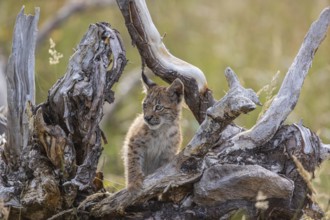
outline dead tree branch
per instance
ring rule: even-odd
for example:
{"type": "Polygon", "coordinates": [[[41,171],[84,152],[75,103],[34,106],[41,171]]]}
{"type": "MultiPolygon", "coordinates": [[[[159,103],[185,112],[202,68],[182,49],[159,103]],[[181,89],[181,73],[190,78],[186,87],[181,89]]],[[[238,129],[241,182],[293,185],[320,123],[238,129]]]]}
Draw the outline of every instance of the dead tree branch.
{"type": "Polygon", "coordinates": [[[6,131],[7,143],[4,152],[7,161],[13,169],[17,169],[20,162],[20,154],[27,146],[30,135],[28,118],[26,114],[26,109],[27,101],[34,105],[35,99],[35,89],[34,70],[35,50],[37,30],[37,25],[39,18],[39,9],[35,9],[35,16],[25,16],[23,7],[17,18],[14,33],[12,52],[9,58],[7,70],[7,94],[8,112],[11,113],[7,115],[7,133],[6,131]]]}
{"type": "Polygon", "coordinates": [[[34,107],[34,49],[37,36],[36,31],[39,10],[36,8],[36,16],[25,16],[22,10],[18,17],[15,28],[13,46],[13,54],[10,58],[8,72],[8,102],[9,108],[7,130],[8,140],[3,151],[4,142],[1,135],[0,150],[0,199],[5,205],[11,207],[9,215],[11,219],[46,219],[61,210],[71,208],[86,196],[97,191],[93,183],[99,157],[102,151],[102,132],[99,126],[103,114],[102,109],[105,101],[111,103],[114,99],[114,93],[111,89],[115,82],[117,82],[126,64],[125,52],[118,32],[110,28],[110,24],[104,23],[92,24],[70,59],[66,74],[50,89],[47,102],[34,107]],[[12,141],[10,136],[18,136],[17,140],[12,141]]]}
{"type": "Polygon", "coordinates": [[[318,48],[326,36],[330,21],[330,8],[326,8],[321,12],[319,19],[312,24],[297,55],[294,60],[287,73],[279,91],[269,108],[255,125],[251,129],[237,135],[227,142],[225,148],[232,147],[226,151],[228,152],[242,148],[250,149],[262,145],[271,139],[290,113],[294,108],[298,100],[304,80],[311,66],[315,54],[318,48]]]}
{"type": "Polygon", "coordinates": [[[75,178],[70,182],[78,186],[81,190],[89,186],[95,175],[97,163],[102,150],[101,141],[102,133],[99,126],[103,114],[102,112],[104,101],[112,103],[114,99],[114,93],[110,90],[114,83],[117,82],[126,64],[125,52],[117,32],[109,28],[107,24],[100,23],[96,25],[91,25],[89,31],[82,40],[77,50],[70,60],[69,67],[65,76],[52,87],[49,93],[48,102],[43,105],[44,117],[48,120],[50,124],[59,125],[71,140],[74,145],[75,155],[72,155],[77,162],[78,167],[75,178]],[[106,71],[110,63],[112,65],[110,71],[106,71]]]}
{"type": "Polygon", "coordinates": [[[321,14],[319,20],[314,23],[305,38],[303,45],[288,72],[280,90],[269,109],[251,130],[245,132],[229,123],[242,113],[246,113],[254,109],[259,102],[255,93],[251,90],[242,88],[231,68],[226,70],[226,76],[230,89],[224,98],[217,102],[208,96],[205,100],[201,94],[211,94],[201,92],[205,81],[201,80],[201,72],[168,53],[157,30],[152,22],[148,10],[144,1],[118,0],[118,4],[125,19],[126,25],[133,41],[137,46],[143,61],[161,78],[169,82],[178,77],[184,81],[186,88],[186,100],[190,108],[199,122],[203,122],[188,146],[169,164],[161,168],[144,180],[142,190],[132,194],[125,190],[118,192],[113,195],[99,194],[87,199],[79,206],[78,213],[88,212],[96,218],[122,218],[143,219],[147,218],[174,219],[229,218],[235,210],[243,209],[252,220],[260,217],[288,219],[299,218],[303,212],[316,219],[321,218],[322,213],[312,199],[312,191],[307,180],[304,176],[303,171],[312,173],[324,157],[320,153],[329,152],[327,145],[322,144],[317,136],[308,129],[299,124],[288,126],[281,125],[297,102],[303,81],[307,73],[316,50],[324,38],[329,24],[329,9],[324,10],[321,14]],[[209,109],[196,108],[203,99],[209,109]],[[189,94],[195,97],[196,103],[189,104],[189,94]],[[257,206],[259,202],[267,204],[263,207],[257,206]],[[192,74],[187,73],[184,68],[191,69],[192,74]]]}
{"type": "MultiPolygon", "coordinates": [[[[96,218],[121,219],[119,218],[145,219],[150,217],[164,219],[171,219],[175,218],[184,219],[217,218],[231,215],[233,210],[244,209],[251,220],[259,217],[261,211],[268,217],[291,218],[296,215],[301,216],[303,207],[319,219],[322,215],[315,204],[311,205],[311,201],[307,195],[311,193],[308,188],[304,179],[297,170],[295,164],[290,157],[292,155],[302,162],[307,172],[312,172],[321,160],[319,138],[301,125],[281,127],[271,141],[258,150],[238,151],[233,155],[219,155],[216,148],[208,153],[201,147],[210,148],[220,138],[224,141],[228,140],[228,134],[222,134],[216,133],[221,129],[211,120],[218,119],[208,116],[186,149],[196,146],[192,152],[198,156],[185,156],[182,151],[173,161],[145,179],[142,190],[131,194],[126,189],[112,195],[103,193],[94,195],[86,199],[78,208],[78,214],[84,216],[86,212],[96,218]],[[260,200],[268,205],[264,211],[258,209],[255,205],[260,200]],[[287,152],[288,158],[283,155],[283,151],[287,152]],[[153,199],[161,197],[160,202],[153,199]],[[259,193],[263,199],[257,198],[259,193]],[[205,157],[200,156],[207,153],[205,157]]],[[[241,113],[246,113],[255,107],[255,95],[247,96],[246,90],[239,85],[235,86],[228,83],[232,86],[226,97],[219,101],[210,112],[220,115],[231,115],[233,120],[241,113]],[[234,102],[235,94],[242,99],[234,102]],[[243,103],[238,109],[236,103],[243,103]]]]}
{"type": "Polygon", "coordinates": [[[174,56],[167,50],[157,29],[153,23],[148,9],[144,0],[138,0],[134,1],[130,0],[118,0],[117,3],[124,17],[126,26],[128,30],[133,42],[137,47],[143,61],[154,73],[165,81],[171,83],[175,78],[180,78],[185,87],[185,100],[198,122],[201,123],[204,119],[207,108],[214,104],[214,100],[211,92],[208,88],[206,79],[202,71],[198,68],[174,56]]]}
{"type": "Polygon", "coordinates": [[[241,86],[235,73],[228,67],[225,72],[225,75],[230,89],[226,95],[222,99],[207,110],[207,115],[205,119],[196,133],[196,134],[184,150],[184,154],[187,156],[194,155],[204,155],[209,149],[215,145],[219,139],[219,134],[236,118],[242,113],[246,114],[247,113],[255,109],[257,105],[261,105],[261,104],[255,92],[251,89],[246,89],[241,86]]]}

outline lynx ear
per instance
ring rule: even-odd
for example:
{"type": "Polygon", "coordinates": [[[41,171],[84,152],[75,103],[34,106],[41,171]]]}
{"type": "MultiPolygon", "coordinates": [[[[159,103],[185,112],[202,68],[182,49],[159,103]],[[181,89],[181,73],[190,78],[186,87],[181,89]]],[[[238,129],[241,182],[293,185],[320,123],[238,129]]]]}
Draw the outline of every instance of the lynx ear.
{"type": "Polygon", "coordinates": [[[151,88],[152,87],[158,85],[155,83],[145,75],[143,71],[142,72],[142,80],[145,90],[145,92],[151,88]]]}
{"type": "Polygon", "coordinates": [[[173,97],[173,98],[179,102],[181,101],[183,96],[184,90],[184,86],[182,82],[178,77],[177,79],[175,79],[172,83],[167,89],[168,92],[171,98],[173,97]]]}

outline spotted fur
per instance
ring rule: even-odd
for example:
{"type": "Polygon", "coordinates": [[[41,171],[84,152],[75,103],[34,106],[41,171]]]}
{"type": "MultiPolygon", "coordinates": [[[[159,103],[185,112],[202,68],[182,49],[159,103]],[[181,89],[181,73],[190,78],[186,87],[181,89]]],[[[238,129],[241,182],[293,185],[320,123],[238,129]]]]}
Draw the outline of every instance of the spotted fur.
{"type": "Polygon", "coordinates": [[[181,106],[183,95],[183,83],[178,79],[174,80],[172,84],[168,87],[158,86],[144,75],[142,76],[146,91],[146,96],[143,102],[143,113],[138,116],[132,124],[126,136],[124,147],[124,157],[126,181],[126,185],[129,190],[135,190],[141,188],[144,177],[154,172],[158,168],[172,160],[180,147],[182,139],[180,125],[179,123],[181,115],[181,106]]]}

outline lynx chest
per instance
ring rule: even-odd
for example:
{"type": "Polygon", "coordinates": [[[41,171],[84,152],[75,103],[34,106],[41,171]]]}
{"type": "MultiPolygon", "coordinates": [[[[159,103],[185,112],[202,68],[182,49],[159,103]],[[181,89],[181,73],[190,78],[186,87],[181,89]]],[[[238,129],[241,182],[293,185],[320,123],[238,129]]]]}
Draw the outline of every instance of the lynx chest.
{"type": "Polygon", "coordinates": [[[150,133],[149,139],[146,141],[144,157],[143,156],[144,163],[143,170],[145,175],[152,173],[158,168],[171,160],[174,156],[179,146],[181,137],[180,136],[180,132],[179,127],[173,125],[165,128],[152,131],[150,133]]]}

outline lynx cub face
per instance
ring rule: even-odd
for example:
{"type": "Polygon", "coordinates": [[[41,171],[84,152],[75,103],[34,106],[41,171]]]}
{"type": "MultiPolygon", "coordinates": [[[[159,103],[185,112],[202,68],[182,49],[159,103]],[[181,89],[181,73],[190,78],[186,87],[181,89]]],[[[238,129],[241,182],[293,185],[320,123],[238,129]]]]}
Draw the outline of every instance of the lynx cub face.
{"type": "Polygon", "coordinates": [[[183,84],[178,80],[173,82],[171,86],[167,88],[154,85],[148,89],[147,94],[143,102],[143,112],[144,120],[147,125],[151,130],[155,130],[159,129],[163,125],[170,125],[174,123],[172,122],[179,117],[181,107],[182,93],[183,84]]]}
{"type": "Polygon", "coordinates": [[[183,83],[178,79],[174,80],[172,84],[168,87],[159,86],[142,74],[142,78],[146,89],[146,96],[143,102],[143,114],[138,116],[132,124],[127,134],[124,145],[124,157],[126,180],[126,185],[129,190],[133,190],[138,189],[142,186],[143,178],[152,173],[161,166],[169,162],[175,155],[181,143],[181,132],[179,123],[181,112],[181,104],[183,97],[183,83]]]}

